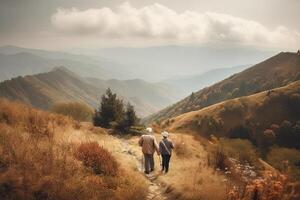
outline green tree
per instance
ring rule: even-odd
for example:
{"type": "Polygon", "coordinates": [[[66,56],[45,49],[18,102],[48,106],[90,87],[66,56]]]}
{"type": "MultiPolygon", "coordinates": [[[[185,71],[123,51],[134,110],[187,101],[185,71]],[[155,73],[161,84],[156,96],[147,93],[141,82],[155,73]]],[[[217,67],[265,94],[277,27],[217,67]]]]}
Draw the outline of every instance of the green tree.
{"type": "Polygon", "coordinates": [[[107,88],[106,93],[102,96],[101,101],[101,103],[99,109],[95,111],[95,115],[93,119],[94,125],[96,126],[100,126],[106,128],[112,128],[118,124],[123,120],[124,114],[124,110],[123,101],[120,99],[118,99],[116,94],[112,92],[110,88],[107,88]]]}
{"type": "Polygon", "coordinates": [[[134,109],[134,106],[129,103],[128,102],[127,107],[125,114],[125,119],[127,123],[126,123],[128,127],[137,125],[139,121],[138,116],[137,118],[136,113],[134,109]]]}
{"type": "Polygon", "coordinates": [[[122,131],[128,132],[131,127],[134,126],[138,125],[139,121],[138,116],[137,118],[136,113],[134,109],[134,106],[129,103],[128,102],[126,109],[125,114],[124,112],[124,117],[121,123],[119,124],[118,129],[122,131]]]}

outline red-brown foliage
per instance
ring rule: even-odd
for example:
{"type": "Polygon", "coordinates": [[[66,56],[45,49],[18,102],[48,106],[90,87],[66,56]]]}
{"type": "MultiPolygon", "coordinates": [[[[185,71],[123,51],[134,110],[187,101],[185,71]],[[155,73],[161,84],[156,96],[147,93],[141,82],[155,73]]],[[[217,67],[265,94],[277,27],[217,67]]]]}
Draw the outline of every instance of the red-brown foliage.
{"type": "Polygon", "coordinates": [[[87,143],[84,143],[80,145],[77,149],[75,153],[75,157],[79,160],[82,161],[85,166],[88,167],[92,168],[94,173],[96,174],[109,175],[114,176],[117,174],[118,170],[118,164],[114,158],[107,150],[102,147],[96,142],[91,142],[87,143]]]}

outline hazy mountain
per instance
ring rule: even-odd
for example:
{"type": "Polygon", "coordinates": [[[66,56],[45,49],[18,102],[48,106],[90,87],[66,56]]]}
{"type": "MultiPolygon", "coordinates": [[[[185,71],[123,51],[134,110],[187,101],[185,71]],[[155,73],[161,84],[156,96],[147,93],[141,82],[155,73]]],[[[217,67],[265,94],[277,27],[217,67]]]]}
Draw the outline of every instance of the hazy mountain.
{"type": "Polygon", "coordinates": [[[180,98],[181,91],[172,87],[167,84],[155,83],[150,83],[139,79],[127,80],[122,81],[115,79],[105,81],[93,78],[87,80],[93,85],[99,85],[112,88],[117,94],[125,97],[132,102],[140,103],[145,105],[140,111],[140,113],[143,113],[143,110],[157,110],[157,108],[162,108],[170,104],[170,102],[174,102],[180,98]]]}
{"type": "Polygon", "coordinates": [[[9,79],[13,77],[25,75],[31,75],[36,73],[45,72],[52,68],[56,66],[64,66],[81,75],[81,76],[101,78],[102,79],[109,79],[113,78],[124,79],[130,79],[135,77],[134,73],[129,69],[121,65],[99,57],[97,58],[90,58],[87,56],[78,55],[61,52],[48,51],[36,49],[30,49],[22,48],[11,46],[0,47],[0,71],[1,69],[0,81],[3,80],[9,79]]]}
{"type": "Polygon", "coordinates": [[[289,83],[300,79],[300,55],[296,53],[283,53],[283,52],[266,60],[230,77],[211,86],[194,93],[191,95],[173,105],[168,107],[157,113],[145,119],[146,122],[151,122],[177,116],[190,111],[198,110],[202,108],[225,100],[248,95],[274,88],[283,86],[289,83]]]}
{"type": "Polygon", "coordinates": [[[202,74],[189,76],[180,77],[176,77],[163,81],[163,83],[167,83],[183,90],[184,90],[185,95],[187,95],[194,91],[198,91],[198,90],[213,84],[219,81],[224,79],[229,76],[242,71],[251,65],[241,65],[243,66],[239,66],[227,68],[220,68],[211,70],[206,72],[202,74]]]}
{"type": "Polygon", "coordinates": [[[155,112],[164,107],[176,101],[178,97],[176,98],[177,91],[172,90],[172,88],[167,85],[150,83],[140,80],[128,80],[124,81],[116,80],[110,80],[106,81],[93,78],[87,79],[83,78],[63,67],[58,67],[49,72],[14,78],[0,83],[0,96],[13,100],[18,100],[27,104],[38,108],[49,109],[55,102],[78,101],[82,101],[95,108],[99,105],[99,100],[101,96],[105,91],[108,86],[126,101],[132,102],[140,116],[145,116],[155,112]]]}
{"type": "Polygon", "coordinates": [[[262,51],[257,49],[245,48],[220,48],[192,46],[174,46],[160,46],[148,47],[126,48],[120,47],[91,50],[92,49],[82,49],[75,51],[75,52],[93,57],[103,57],[126,66],[128,66],[135,71],[139,78],[154,81],[161,81],[176,76],[201,74],[215,68],[222,68],[225,66],[237,66],[252,63],[257,63],[275,54],[271,51],[262,51]]]}

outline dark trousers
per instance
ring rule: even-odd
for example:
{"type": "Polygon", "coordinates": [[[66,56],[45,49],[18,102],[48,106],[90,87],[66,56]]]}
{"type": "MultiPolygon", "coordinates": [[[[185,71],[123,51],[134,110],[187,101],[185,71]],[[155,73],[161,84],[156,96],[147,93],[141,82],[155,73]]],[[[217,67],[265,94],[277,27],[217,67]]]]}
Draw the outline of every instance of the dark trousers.
{"type": "Polygon", "coordinates": [[[168,172],[169,168],[169,164],[171,155],[167,155],[169,154],[165,155],[162,155],[162,171],[165,170],[165,172],[168,172]]]}
{"type": "Polygon", "coordinates": [[[150,171],[154,170],[154,161],[153,154],[144,154],[144,158],[145,162],[144,165],[145,163],[145,172],[149,173],[150,171]]]}

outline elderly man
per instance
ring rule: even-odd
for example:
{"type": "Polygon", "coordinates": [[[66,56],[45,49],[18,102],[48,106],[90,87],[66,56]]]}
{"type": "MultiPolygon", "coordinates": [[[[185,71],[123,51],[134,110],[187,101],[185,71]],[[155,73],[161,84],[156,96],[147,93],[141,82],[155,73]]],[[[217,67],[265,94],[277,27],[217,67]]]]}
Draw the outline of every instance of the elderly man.
{"type": "Polygon", "coordinates": [[[145,174],[148,174],[154,170],[154,160],[153,155],[155,151],[156,151],[158,155],[160,155],[159,150],[159,148],[156,140],[154,136],[153,134],[152,136],[152,128],[148,127],[146,130],[146,134],[142,135],[139,141],[139,145],[142,147],[142,151],[144,155],[145,164],[145,174]]]}

